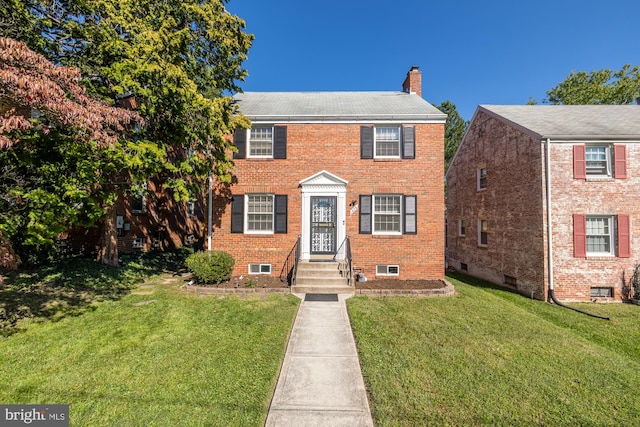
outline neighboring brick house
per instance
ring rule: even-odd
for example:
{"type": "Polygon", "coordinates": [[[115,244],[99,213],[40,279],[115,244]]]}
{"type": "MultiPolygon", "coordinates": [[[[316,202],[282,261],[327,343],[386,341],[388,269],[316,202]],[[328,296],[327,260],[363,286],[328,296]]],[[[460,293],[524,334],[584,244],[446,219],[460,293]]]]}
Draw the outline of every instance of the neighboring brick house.
{"type": "Polygon", "coordinates": [[[299,253],[302,260],[331,257],[344,258],[345,239],[349,237],[354,264],[369,280],[390,276],[403,279],[441,279],[444,273],[444,213],[443,152],[445,115],[421,98],[421,72],[414,66],[407,75],[402,92],[256,92],[236,95],[239,110],[252,121],[252,128],[235,131],[235,183],[221,193],[217,190],[214,205],[216,215],[212,239],[214,249],[229,252],[236,261],[234,274],[280,274],[300,235],[299,253]]]}
{"type": "MultiPolygon", "coordinates": [[[[117,234],[117,245],[119,253],[126,253],[153,250],[165,250],[178,248],[187,245],[191,245],[197,248],[203,248],[206,229],[206,205],[201,197],[191,202],[176,202],[173,198],[170,191],[162,189],[162,185],[150,179],[147,185],[147,191],[151,196],[143,194],[137,195],[120,195],[115,203],[117,234]]],[[[78,227],[70,230],[63,236],[69,245],[75,250],[85,252],[93,252],[97,250],[100,239],[101,227],[84,228],[78,227]]]]}
{"type": "Polygon", "coordinates": [[[619,301],[625,297],[625,286],[640,255],[640,105],[553,106],[549,105],[487,106],[478,107],[446,175],[447,189],[447,266],[487,280],[511,287],[528,296],[546,300],[551,289],[557,299],[581,301],[596,300],[619,301]]]}

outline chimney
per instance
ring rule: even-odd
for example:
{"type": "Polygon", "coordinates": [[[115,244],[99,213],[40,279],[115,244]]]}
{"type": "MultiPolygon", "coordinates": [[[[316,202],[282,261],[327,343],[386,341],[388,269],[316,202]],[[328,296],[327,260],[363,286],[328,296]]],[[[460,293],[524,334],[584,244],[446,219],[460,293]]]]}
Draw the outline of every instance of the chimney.
{"type": "Polygon", "coordinates": [[[410,93],[414,93],[421,97],[422,97],[422,72],[418,70],[419,66],[412,66],[405,79],[403,85],[403,92],[410,93]]]}

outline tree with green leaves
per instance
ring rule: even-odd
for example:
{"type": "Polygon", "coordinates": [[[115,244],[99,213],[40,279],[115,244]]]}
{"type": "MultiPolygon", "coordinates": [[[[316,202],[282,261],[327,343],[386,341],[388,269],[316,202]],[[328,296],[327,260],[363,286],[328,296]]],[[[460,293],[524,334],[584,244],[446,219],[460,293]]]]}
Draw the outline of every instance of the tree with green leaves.
{"type": "Polygon", "coordinates": [[[466,121],[462,118],[457,110],[456,106],[453,102],[446,100],[437,107],[439,110],[447,115],[445,126],[445,171],[447,170],[450,162],[453,158],[468,126],[468,121],[466,121]]]}
{"type": "Polygon", "coordinates": [[[211,170],[219,181],[230,182],[233,163],[226,153],[232,148],[227,136],[238,126],[247,127],[248,121],[238,113],[231,94],[240,90],[236,82],[244,80],[247,71],[241,67],[254,37],[244,32],[244,21],[228,13],[224,6],[227,0],[184,0],[173,2],[158,0],[100,0],[94,1],[24,0],[33,24],[48,42],[41,46],[47,57],[57,63],[76,66],[81,70],[87,89],[96,96],[112,101],[118,94],[134,99],[138,111],[145,121],[145,127],[140,127],[137,141],[123,141],[114,148],[103,150],[94,167],[100,171],[99,189],[96,194],[103,194],[104,222],[100,259],[107,264],[117,265],[116,229],[114,204],[116,195],[141,189],[149,179],[159,178],[176,201],[186,201],[202,191],[211,170]]]}
{"type": "Polygon", "coordinates": [[[547,98],[543,103],[571,105],[604,104],[632,104],[640,95],[640,67],[627,64],[617,71],[605,68],[587,73],[583,71],[570,73],[562,82],[547,92],[547,98]]]}
{"type": "Polygon", "coordinates": [[[80,74],[76,68],[56,66],[42,56],[32,51],[23,43],[7,38],[0,38],[0,166],[0,247],[0,252],[5,254],[2,264],[13,267],[17,265],[12,239],[24,247],[37,247],[53,243],[54,238],[68,226],[88,224],[100,217],[103,211],[100,204],[99,187],[100,174],[95,166],[105,164],[100,157],[121,145],[121,139],[133,134],[132,121],[144,124],[143,120],[137,113],[112,106],[88,96],[84,87],[79,84],[80,74]]]}

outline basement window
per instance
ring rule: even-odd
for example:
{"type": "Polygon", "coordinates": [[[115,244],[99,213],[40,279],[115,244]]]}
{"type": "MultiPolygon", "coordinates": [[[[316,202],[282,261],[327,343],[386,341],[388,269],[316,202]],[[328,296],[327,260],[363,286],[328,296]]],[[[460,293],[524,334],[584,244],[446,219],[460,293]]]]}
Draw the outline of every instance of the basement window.
{"type": "Polygon", "coordinates": [[[399,266],[397,265],[377,265],[376,268],[376,275],[381,276],[398,276],[399,274],[399,266]]]}
{"type": "Polygon", "coordinates": [[[467,263],[462,263],[461,261],[460,265],[460,269],[464,271],[468,271],[468,267],[467,263]]]}
{"type": "Polygon", "coordinates": [[[271,264],[249,264],[249,274],[271,274],[271,264]]]}
{"type": "Polygon", "coordinates": [[[517,280],[515,277],[507,275],[504,275],[503,278],[503,284],[504,284],[517,287],[517,280]]]}
{"type": "Polygon", "coordinates": [[[609,287],[591,287],[590,290],[590,296],[593,297],[601,297],[612,298],[613,296],[613,289],[609,287]]]}

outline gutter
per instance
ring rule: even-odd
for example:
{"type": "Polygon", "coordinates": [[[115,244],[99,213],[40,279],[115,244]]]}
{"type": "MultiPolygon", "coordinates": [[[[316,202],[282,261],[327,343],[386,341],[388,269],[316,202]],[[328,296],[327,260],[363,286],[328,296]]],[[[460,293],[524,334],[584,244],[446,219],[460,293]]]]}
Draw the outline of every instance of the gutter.
{"type": "Polygon", "coordinates": [[[548,251],[547,255],[548,261],[548,297],[558,306],[570,309],[589,316],[606,320],[610,320],[610,318],[587,312],[576,308],[565,305],[557,300],[554,294],[553,267],[553,246],[552,233],[553,229],[552,224],[552,218],[551,214],[552,208],[551,185],[551,158],[550,153],[551,141],[549,137],[545,139],[546,147],[545,159],[546,189],[547,213],[547,237],[548,251]]]}

